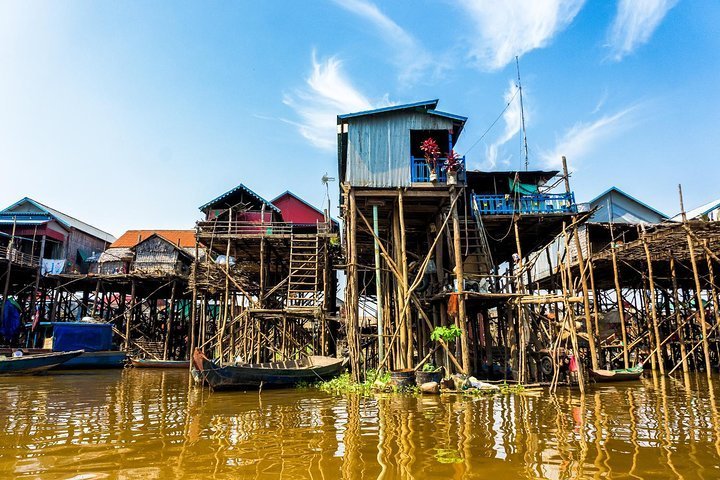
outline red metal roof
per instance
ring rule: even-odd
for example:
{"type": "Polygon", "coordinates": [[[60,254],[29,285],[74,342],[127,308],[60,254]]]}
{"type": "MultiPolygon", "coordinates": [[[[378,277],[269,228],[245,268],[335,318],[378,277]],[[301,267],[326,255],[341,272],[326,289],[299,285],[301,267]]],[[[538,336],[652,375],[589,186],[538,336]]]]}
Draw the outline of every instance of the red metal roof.
{"type": "Polygon", "coordinates": [[[190,248],[195,246],[195,230],[128,230],[123,235],[110,245],[110,248],[130,248],[154,234],[158,235],[170,242],[183,248],[190,248]]]}

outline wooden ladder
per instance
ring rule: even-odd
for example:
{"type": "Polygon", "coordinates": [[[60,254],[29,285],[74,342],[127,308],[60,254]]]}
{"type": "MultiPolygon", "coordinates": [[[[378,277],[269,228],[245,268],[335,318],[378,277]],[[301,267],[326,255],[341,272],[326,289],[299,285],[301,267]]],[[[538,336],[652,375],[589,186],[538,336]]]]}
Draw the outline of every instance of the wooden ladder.
{"type": "Polygon", "coordinates": [[[319,289],[320,271],[319,267],[320,251],[320,243],[317,236],[296,236],[291,236],[290,271],[288,282],[287,309],[293,311],[313,311],[318,307],[320,300],[319,289]]]}

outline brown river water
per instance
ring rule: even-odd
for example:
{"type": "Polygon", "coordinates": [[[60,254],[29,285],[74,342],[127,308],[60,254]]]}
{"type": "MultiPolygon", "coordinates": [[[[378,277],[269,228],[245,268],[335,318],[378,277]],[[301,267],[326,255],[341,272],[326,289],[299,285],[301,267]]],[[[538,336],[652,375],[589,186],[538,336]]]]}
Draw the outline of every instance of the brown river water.
{"type": "Polygon", "coordinates": [[[578,391],[473,398],[453,396],[330,396],[314,390],[212,393],[190,387],[186,371],[131,370],[61,373],[31,377],[0,377],[0,478],[81,479],[108,478],[118,479],[295,478],[329,479],[346,478],[464,478],[514,479],[637,478],[720,479],[720,428],[718,406],[720,377],[709,386],[704,374],[677,380],[648,375],[641,382],[589,387],[583,398],[578,391]]]}

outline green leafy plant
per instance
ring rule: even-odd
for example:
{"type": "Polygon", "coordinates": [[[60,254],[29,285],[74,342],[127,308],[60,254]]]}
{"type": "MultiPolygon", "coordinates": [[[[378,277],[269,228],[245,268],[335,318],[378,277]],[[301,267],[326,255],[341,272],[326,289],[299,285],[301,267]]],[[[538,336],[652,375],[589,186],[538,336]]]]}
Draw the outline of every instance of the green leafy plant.
{"type": "Polygon", "coordinates": [[[431,363],[425,363],[422,368],[422,371],[425,372],[435,372],[437,369],[437,367],[431,363]]]}
{"type": "MultiPolygon", "coordinates": [[[[461,336],[461,331],[455,324],[448,326],[440,326],[436,327],[431,333],[431,340],[436,341],[442,340],[447,343],[447,342],[451,342],[461,336]]],[[[448,351],[449,350],[445,349],[445,361],[446,375],[449,376],[449,358],[448,351]]]]}
{"type": "Polygon", "coordinates": [[[461,336],[461,330],[455,324],[448,326],[440,326],[436,327],[431,333],[431,339],[434,341],[438,341],[441,339],[447,342],[453,341],[457,338],[461,336]]]}

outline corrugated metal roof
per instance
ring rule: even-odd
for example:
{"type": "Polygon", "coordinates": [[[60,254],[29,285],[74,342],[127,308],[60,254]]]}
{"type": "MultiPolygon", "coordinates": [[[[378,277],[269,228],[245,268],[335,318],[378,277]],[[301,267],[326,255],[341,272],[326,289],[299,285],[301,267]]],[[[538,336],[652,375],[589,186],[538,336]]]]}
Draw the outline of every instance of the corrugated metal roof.
{"type": "Polygon", "coordinates": [[[342,114],[338,115],[338,119],[344,119],[362,116],[371,115],[395,111],[418,108],[419,107],[429,107],[433,110],[437,105],[440,99],[435,99],[433,100],[429,100],[406,104],[390,106],[376,109],[352,113],[342,114]]]}
{"type": "MultiPolygon", "coordinates": [[[[720,209],[720,199],[716,199],[712,201],[686,212],[686,217],[689,219],[695,219],[704,215],[706,215],[716,209],[720,209]]],[[[672,221],[678,222],[682,222],[682,214],[680,213],[670,219],[672,221]]]]}
{"type": "MultiPolygon", "coordinates": [[[[27,196],[3,210],[0,213],[5,214],[13,214],[12,209],[24,203],[29,203],[41,211],[51,215],[56,220],[67,227],[78,230],[110,243],[114,241],[115,237],[109,233],[102,230],[77,219],[71,216],[50,207],[28,197],[27,196]]],[[[20,213],[14,213],[17,215],[20,213]]]]}
{"type": "Polygon", "coordinates": [[[622,190],[617,187],[613,186],[586,203],[593,204],[597,202],[602,198],[607,195],[613,192],[617,193],[646,208],[652,211],[667,220],[668,216],[656,209],[634,197],[628,194],[622,190]]]}
{"type": "Polygon", "coordinates": [[[128,230],[123,235],[110,245],[110,248],[130,248],[145,240],[154,234],[156,234],[175,245],[179,244],[181,248],[194,248],[195,244],[195,230],[128,230]]]}
{"type": "Polygon", "coordinates": [[[280,214],[280,209],[247,187],[241,184],[236,187],[228,191],[207,203],[198,208],[203,211],[210,207],[217,202],[227,197],[240,190],[242,190],[249,195],[255,198],[280,214]]]}
{"type": "Polygon", "coordinates": [[[463,123],[467,122],[467,117],[457,115],[435,110],[439,101],[437,98],[432,100],[422,101],[413,103],[390,106],[372,110],[338,115],[338,120],[343,120],[358,117],[375,115],[406,110],[412,110],[420,108],[425,108],[425,113],[459,121],[463,123]]]}

